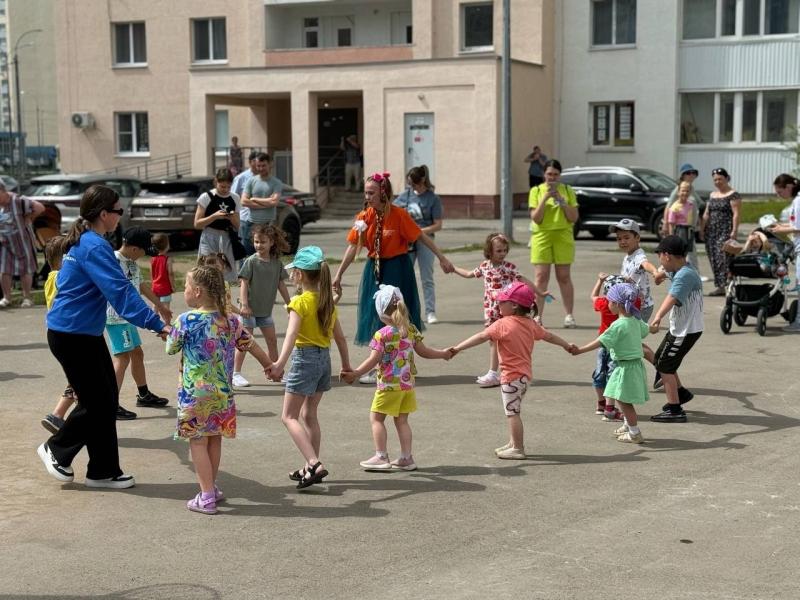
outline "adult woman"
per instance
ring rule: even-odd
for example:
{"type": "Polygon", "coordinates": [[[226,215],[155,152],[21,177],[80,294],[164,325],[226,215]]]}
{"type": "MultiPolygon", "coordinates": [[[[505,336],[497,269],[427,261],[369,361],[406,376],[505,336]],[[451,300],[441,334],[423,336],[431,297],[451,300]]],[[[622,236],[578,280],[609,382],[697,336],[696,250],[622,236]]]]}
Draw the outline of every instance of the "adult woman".
{"type": "Polygon", "coordinates": [[[106,319],[106,308],[108,303],[125,319],[137,326],[165,334],[170,330],[147,305],[123,273],[111,247],[102,235],[115,230],[123,211],[116,191],[104,186],[95,185],[88,188],[81,199],[80,214],[67,236],[68,253],[64,257],[57,279],[58,291],[46,318],[48,344],[80,401],[60,430],[38,448],[38,453],[49,473],[61,482],[71,482],[74,477],[71,463],[82,447],[86,446],[89,456],[86,478],[87,487],[126,488],[134,486],[134,478],[120,470],[116,428],[116,413],[118,405],[118,389],[111,358],[102,334],[106,319]]]}
{"type": "MultiPolygon", "coordinates": [[[[534,282],[538,290],[548,290],[550,275],[550,266],[555,264],[555,272],[566,314],[564,321],[564,328],[573,328],[577,325],[572,314],[574,301],[574,289],[570,272],[575,252],[573,226],[578,218],[578,209],[575,191],[569,186],[559,182],[562,169],[559,160],[550,160],[545,163],[544,183],[530,189],[529,198],[530,217],[532,221],[531,260],[534,266],[534,282]]],[[[543,296],[537,294],[537,303],[541,317],[544,307],[543,296]]]]}
{"type": "Polygon", "coordinates": [[[243,171],[243,149],[238,144],[238,136],[233,136],[231,140],[231,145],[229,148],[229,163],[228,167],[232,173],[234,177],[243,171]]]}
{"type": "MultiPolygon", "coordinates": [[[[787,235],[793,240],[795,257],[796,277],[794,291],[800,291],[800,180],[789,174],[784,173],[775,178],[773,183],[775,192],[780,198],[791,201],[788,223],[780,223],[770,228],[771,233],[787,235]]],[[[794,321],[783,329],[788,332],[800,332],[800,310],[794,321]]]]}
{"type": "MultiPolygon", "coordinates": [[[[222,253],[227,257],[229,263],[232,267],[236,264],[230,239],[230,233],[231,229],[238,232],[240,223],[239,217],[240,203],[239,195],[231,192],[232,177],[229,169],[223,168],[217,171],[215,178],[215,188],[208,192],[203,193],[197,200],[197,207],[194,220],[195,229],[202,229],[198,250],[199,256],[222,253]]],[[[225,279],[231,283],[236,281],[237,274],[234,268],[225,272],[225,279]]]]}
{"type": "Polygon", "coordinates": [[[368,255],[360,284],[355,344],[366,345],[371,339],[374,333],[383,326],[374,308],[373,299],[380,283],[390,284],[400,288],[409,311],[412,323],[421,331],[420,305],[413,265],[408,254],[409,243],[421,242],[436,255],[444,272],[449,273],[453,271],[453,266],[434,243],[413,220],[407,211],[391,206],[392,188],[388,173],[375,173],[366,179],[364,190],[366,209],[357,214],[355,225],[347,235],[348,246],[332,283],[335,293],[341,294],[341,279],[361,248],[366,246],[368,255]]]}
{"type": "MultiPolygon", "coordinates": [[[[435,239],[435,232],[442,228],[442,207],[440,198],[434,192],[434,187],[429,178],[429,173],[426,165],[412,167],[407,174],[407,182],[409,187],[394,200],[394,205],[405,208],[423,232],[431,239],[435,239]]],[[[408,253],[413,263],[418,261],[424,299],[426,318],[428,324],[437,323],[435,304],[434,260],[435,256],[432,250],[422,243],[415,242],[412,246],[413,250],[408,253]]]]}
{"type": "Polygon", "coordinates": [[[730,256],[723,251],[723,243],[728,240],[736,240],[739,221],[739,212],[741,205],[741,197],[730,185],[730,176],[724,168],[714,168],[712,172],[712,179],[716,190],[711,193],[702,218],[701,229],[705,238],[707,252],[713,273],[715,288],[708,296],[724,296],[729,270],[730,256]]]}
{"type": "Polygon", "coordinates": [[[34,219],[44,211],[44,206],[38,202],[8,192],[0,179],[0,283],[4,297],[0,301],[0,308],[10,307],[13,276],[19,276],[24,297],[20,307],[26,308],[34,306],[31,296],[33,275],[37,270],[36,252],[34,242],[34,237],[31,226],[34,219]]]}

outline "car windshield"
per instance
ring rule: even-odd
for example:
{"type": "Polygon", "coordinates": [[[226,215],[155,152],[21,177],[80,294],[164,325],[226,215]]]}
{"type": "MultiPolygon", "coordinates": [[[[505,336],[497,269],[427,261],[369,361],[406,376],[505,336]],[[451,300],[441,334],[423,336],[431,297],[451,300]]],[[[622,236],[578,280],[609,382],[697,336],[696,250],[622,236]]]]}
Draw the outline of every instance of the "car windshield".
{"type": "Polygon", "coordinates": [[[183,197],[196,197],[200,195],[199,185],[182,182],[178,183],[174,182],[166,182],[164,183],[143,183],[139,196],[142,197],[166,196],[183,197]]]}
{"type": "Polygon", "coordinates": [[[27,195],[34,196],[71,196],[80,194],[80,184],[74,181],[44,182],[33,181],[27,195]]]}
{"type": "Polygon", "coordinates": [[[633,173],[637,176],[650,188],[654,191],[669,194],[677,186],[677,182],[671,178],[659,172],[643,169],[632,169],[633,173]]]}

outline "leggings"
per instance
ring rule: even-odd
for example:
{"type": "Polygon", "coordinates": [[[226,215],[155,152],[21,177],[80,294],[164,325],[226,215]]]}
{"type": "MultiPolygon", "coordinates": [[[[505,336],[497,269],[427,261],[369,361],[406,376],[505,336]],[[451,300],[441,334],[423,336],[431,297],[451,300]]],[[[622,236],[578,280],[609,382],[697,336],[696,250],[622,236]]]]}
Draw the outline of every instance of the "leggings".
{"type": "Polygon", "coordinates": [[[93,479],[113,478],[121,475],[116,427],[116,412],[118,405],[118,390],[111,357],[103,337],[47,330],[49,349],[61,365],[67,380],[72,386],[79,399],[78,404],[68,416],[62,428],[48,440],[47,444],[60,465],[69,467],[80,450],[85,446],[89,456],[86,477],[93,479]]]}

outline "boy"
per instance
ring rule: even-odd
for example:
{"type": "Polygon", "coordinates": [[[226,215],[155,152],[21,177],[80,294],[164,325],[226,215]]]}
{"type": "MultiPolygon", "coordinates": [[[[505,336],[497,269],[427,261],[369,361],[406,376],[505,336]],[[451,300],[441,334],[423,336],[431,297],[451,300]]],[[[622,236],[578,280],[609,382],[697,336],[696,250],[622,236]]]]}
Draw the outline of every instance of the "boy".
{"type": "Polygon", "coordinates": [[[656,249],[660,263],[669,274],[672,281],[669,293],[655,314],[650,324],[650,333],[655,333],[659,330],[662,318],[669,312],[669,330],[655,354],[655,364],[657,371],[661,374],[668,402],[662,408],[662,412],[651,417],[651,421],[660,422],[686,422],[687,418],[682,406],[693,398],[693,394],[681,384],[677,371],[682,361],[700,337],[703,330],[703,306],[702,281],[696,270],[686,261],[686,244],[681,238],[671,235],[663,238],[656,249]]]}
{"type": "MultiPolygon", "coordinates": [[[[106,330],[109,338],[118,388],[121,389],[127,367],[131,365],[132,376],[138,388],[137,399],[137,406],[146,407],[162,407],[168,403],[168,399],[159,397],[152,393],[147,386],[143,352],[137,328],[120,317],[109,304],[107,310],[106,330]]],[[[152,303],[155,309],[165,322],[171,322],[172,316],[171,312],[152,291],[150,285],[141,281],[141,273],[136,261],[145,255],[156,256],[157,252],[152,245],[151,234],[142,228],[134,227],[124,233],[122,247],[115,253],[123,272],[136,289],[152,303]]],[[[120,405],[117,409],[117,420],[130,420],[136,418],[136,413],[127,410],[120,405]]]]}
{"type": "Polygon", "coordinates": [[[615,234],[619,248],[627,254],[623,259],[620,274],[629,281],[638,287],[640,291],[641,303],[640,311],[642,320],[647,322],[652,314],[654,306],[654,301],[650,289],[648,273],[654,277],[654,281],[658,285],[665,279],[665,274],[660,272],[656,266],[649,262],[645,253],[640,247],[640,228],[638,222],[632,219],[624,218],[614,225],[609,227],[609,231],[615,234]]]}

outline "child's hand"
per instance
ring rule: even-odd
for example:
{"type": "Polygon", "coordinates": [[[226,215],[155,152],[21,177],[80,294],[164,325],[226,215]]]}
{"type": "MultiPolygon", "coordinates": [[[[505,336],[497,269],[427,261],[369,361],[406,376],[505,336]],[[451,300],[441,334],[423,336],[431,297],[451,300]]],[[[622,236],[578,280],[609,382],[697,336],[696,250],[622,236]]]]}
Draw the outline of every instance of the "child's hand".
{"type": "Polygon", "coordinates": [[[167,325],[165,325],[160,332],[155,333],[162,341],[166,341],[167,338],[171,331],[171,326],[167,325]]]}
{"type": "Polygon", "coordinates": [[[246,304],[245,304],[241,306],[240,313],[243,317],[250,318],[254,315],[253,314],[251,308],[246,304]]]}
{"type": "Polygon", "coordinates": [[[283,368],[275,363],[272,364],[272,365],[264,370],[265,373],[270,380],[276,382],[280,382],[283,374],[283,368]]]}
{"type": "Polygon", "coordinates": [[[667,277],[667,276],[666,272],[662,271],[658,271],[654,276],[654,281],[656,285],[660,285],[667,277]]]}
{"type": "Polygon", "coordinates": [[[571,355],[576,356],[581,354],[580,348],[576,347],[578,346],[573,343],[570,343],[568,348],[567,349],[567,350],[571,355]]]}
{"type": "Polygon", "coordinates": [[[339,375],[340,381],[343,381],[349,385],[354,383],[355,379],[356,379],[356,375],[354,371],[347,369],[349,370],[342,369],[339,375]]]}
{"type": "Polygon", "coordinates": [[[459,352],[458,348],[454,346],[445,349],[445,352],[449,353],[449,357],[444,360],[449,360],[456,356],[459,352]]]}
{"type": "Polygon", "coordinates": [[[597,278],[600,280],[605,280],[608,276],[608,274],[603,272],[599,272],[601,273],[598,273],[597,278]]]}
{"type": "Polygon", "coordinates": [[[649,330],[651,334],[653,334],[657,333],[659,331],[661,319],[655,319],[650,323],[649,330]]]}

